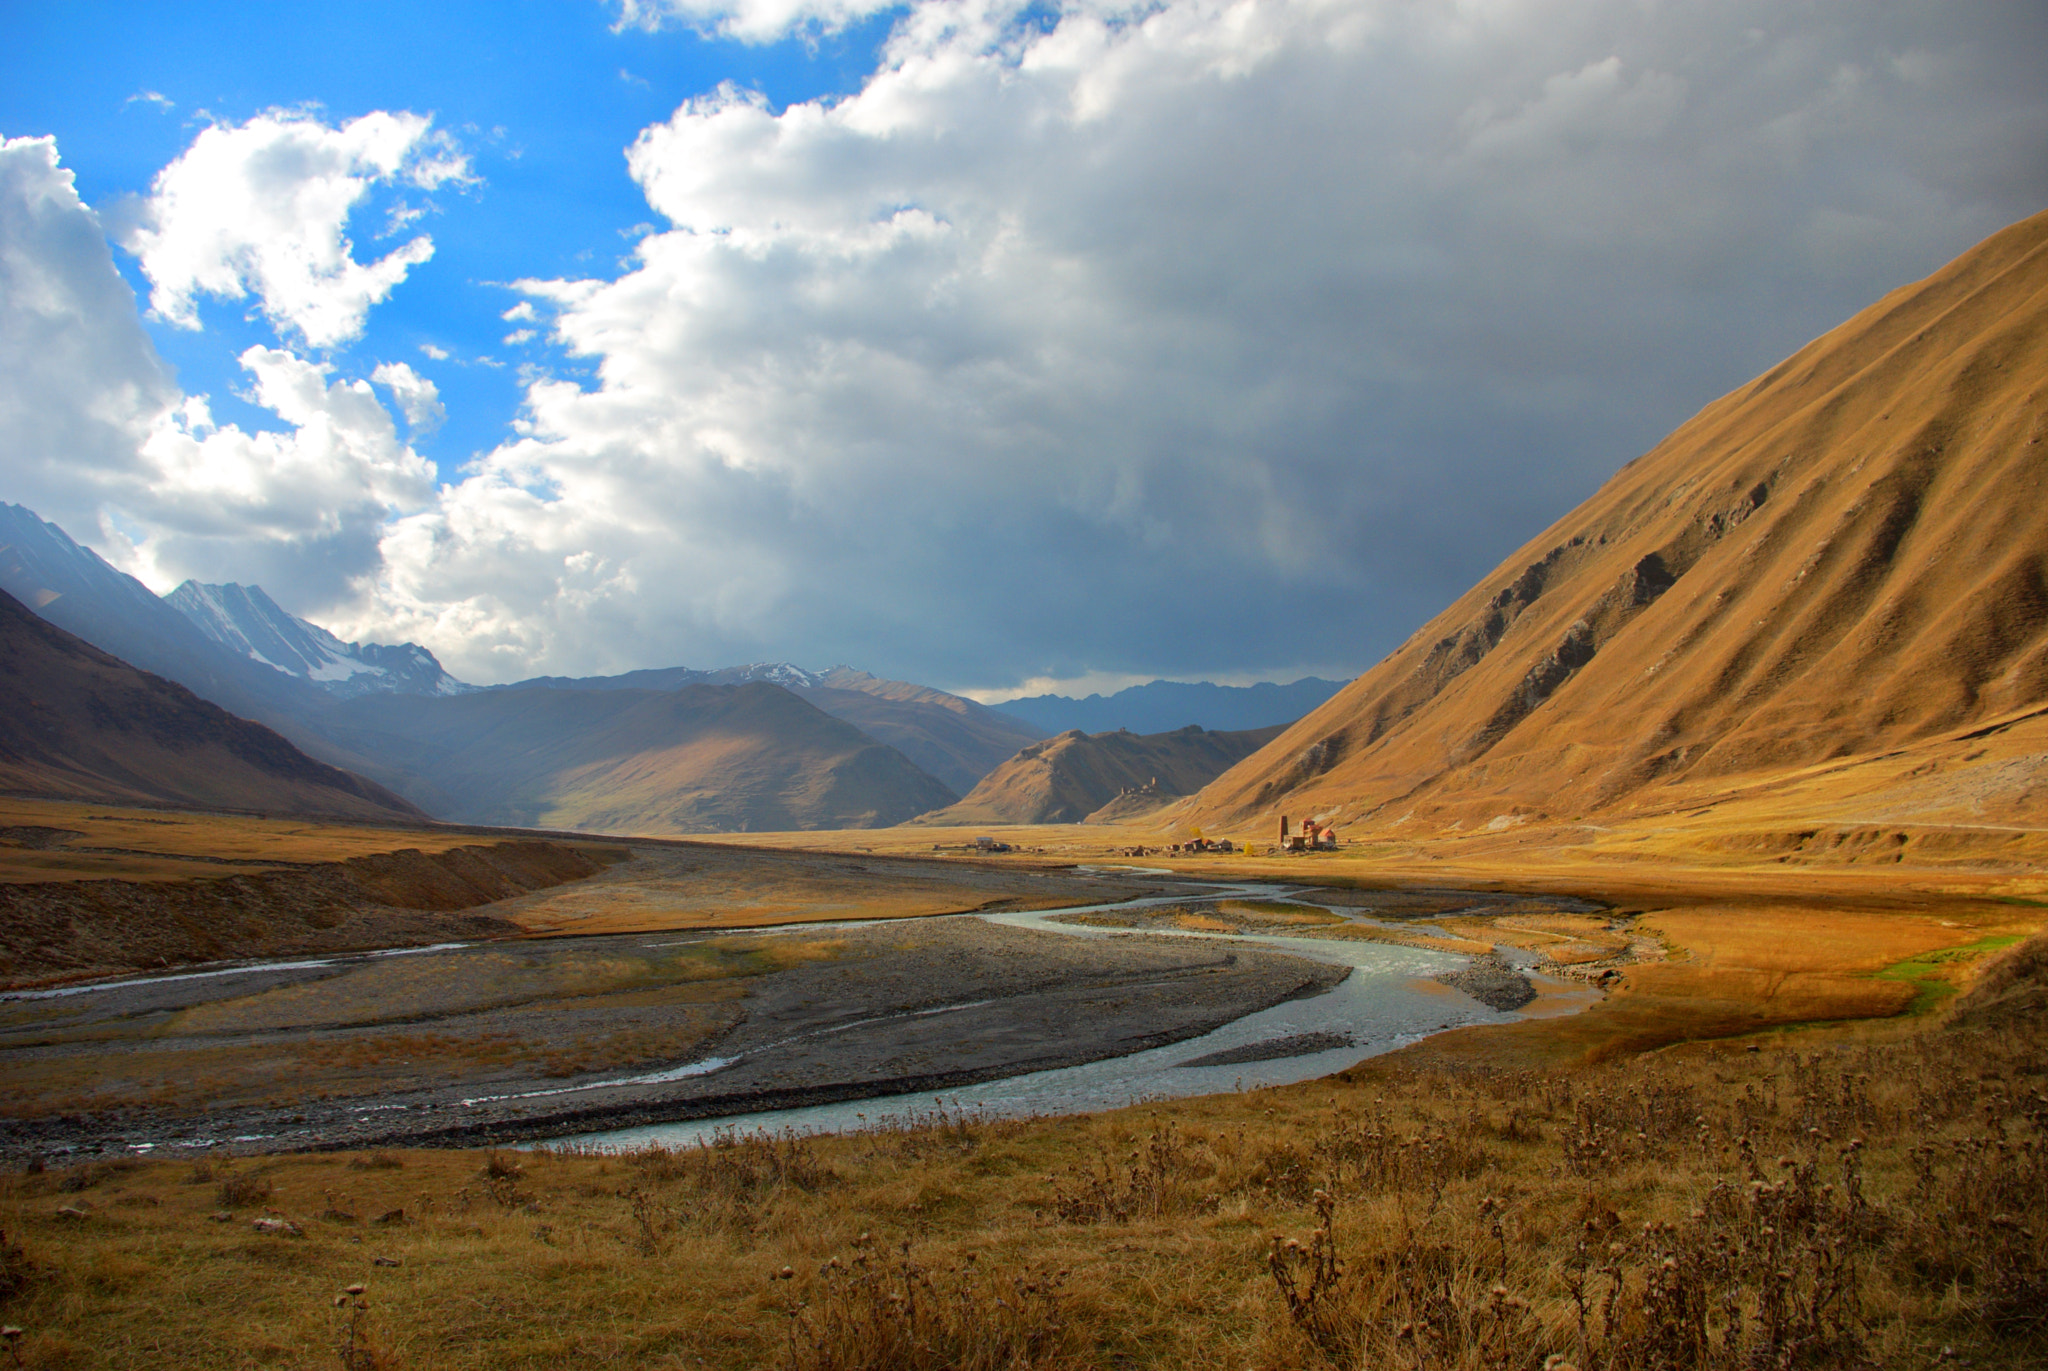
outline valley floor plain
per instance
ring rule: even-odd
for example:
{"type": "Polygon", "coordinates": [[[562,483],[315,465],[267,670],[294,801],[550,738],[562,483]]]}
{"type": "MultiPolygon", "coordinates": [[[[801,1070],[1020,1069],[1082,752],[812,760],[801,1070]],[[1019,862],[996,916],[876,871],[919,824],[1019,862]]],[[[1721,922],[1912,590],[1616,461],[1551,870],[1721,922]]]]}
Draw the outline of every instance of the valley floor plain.
{"type": "MultiPolygon", "coordinates": [[[[706,850],[763,870],[775,906],[809,899],[879,914],[900,880],[903,913],[929,913],[936,888],[957,885],[950,910],[1015,899],[1042,882],[1103,880],[1075,866],[1141,866],[1299,881],[1341,899],[1446,886],[1595,905],[1599,918],[1508,905],[1482,917],[1418,906],[1413,938],[1537,951],[1588,967],[1648,943],[1583,1013],[1447,1032],[1322,1080],[1058,1119],[997,1120],[936,1108],[865,1134],[815,1139],[735,1137],[698,1149],[363,1149],[252,1155],[40,1157],[0,1181],[0,1309],[21,1364],[37,1366],[1463,1366],[2036,1365],[2048,1350],[2048,1237],[2037,1212],[2048,1169],[2038,868],[1974,854],[1904,866],[1853,840],[1708,858],[1680,825],[1618,834],[1527,832],[1297,858],[1118,859],[1125,835],[1067,828],[1006,833],[1024,851],[996,859],[932,853],[966,834],[773,835],[706,850]]],[[[7,818],[22,863],[99,862],[98,879],[124,879],[120,863],[241,864],[278,880],[436,844],[488,847],[506,835],[334,831],[237,818],[173,839],[178,815],[44,810],[7,818]]],[[[511,918],[594,911],[625,864],[608,859],[594,872],[446,914],[506,921],[512,951],[538,947],[511,918]]],[[[741,948],[706,958],[707,1013],[762,968],[741,948]]],[[[603,996],[641,993],[625,972],[592,952],[584,969],[603,996]]],[[[835,936],[824,926],[786,942],[794,965],[835,936]]],[[[384,1068],[336,1051],[335,1077],[384,1068]]],[[[100,1107],[148,1112],[146,1091],[100,1107]]],[[[707,889],[740,867],[706,867],[707,889]]]]}

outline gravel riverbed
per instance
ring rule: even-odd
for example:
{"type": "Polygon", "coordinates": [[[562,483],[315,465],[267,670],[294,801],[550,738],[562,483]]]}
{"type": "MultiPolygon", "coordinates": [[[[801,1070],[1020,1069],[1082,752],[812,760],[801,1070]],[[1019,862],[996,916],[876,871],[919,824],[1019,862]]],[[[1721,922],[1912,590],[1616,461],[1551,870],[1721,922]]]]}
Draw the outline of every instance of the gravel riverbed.
{"type": "Polygon", "coordinates": [[[84,993],[0,1002],[0,1069],[31,1088],[0,1120],[0,1150],[15,1156],[228,1146],[257,1151],[508,1142],[582,1131],[937,1089],[1128,1054],[1198,1036],[1247,1014],[1336,986],[1347,969],[1269,949],[1141,935],[1083,940],[967,916],[748,934],[643,935],[485,944],[94,988],[84,993]],[[577,1070],[569,1044],[613,1045],[615,1064],[577,1070]]]}

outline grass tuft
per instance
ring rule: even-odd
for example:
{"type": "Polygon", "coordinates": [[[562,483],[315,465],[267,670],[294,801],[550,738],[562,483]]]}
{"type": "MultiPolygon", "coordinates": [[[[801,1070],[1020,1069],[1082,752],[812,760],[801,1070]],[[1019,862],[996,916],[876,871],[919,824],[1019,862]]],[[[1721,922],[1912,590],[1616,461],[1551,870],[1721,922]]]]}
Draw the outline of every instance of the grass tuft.
{"type": "Polygon", "coordinates": [[[218,1183],[216,1198],[222,1209],[233,1210],[266,1204],[275,1195],[275,1185],[268,1175],[258,1172],[244,1172],[236,1170],[227,1170],[218,1183]]]}

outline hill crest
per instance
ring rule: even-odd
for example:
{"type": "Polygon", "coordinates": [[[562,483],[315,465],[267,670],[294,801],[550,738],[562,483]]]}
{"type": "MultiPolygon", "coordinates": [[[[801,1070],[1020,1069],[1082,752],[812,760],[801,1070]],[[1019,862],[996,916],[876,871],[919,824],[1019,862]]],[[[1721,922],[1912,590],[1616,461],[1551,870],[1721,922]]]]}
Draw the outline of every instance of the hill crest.
{"type": "Polygon", "coordinates": [[[1135,818],[1194,792],[1278,734],[1279,728],[1215,733],[1191,724],[1179,730],[1146,736],[1124,731],[1090,735],[1077,729],[1027,746],[988,775],[956,805],[920,817],[918,823],[936,826],[1112,822],[1135,818]]]}
{"type": "Polygon", "coordinates": [[[1208,787],[1185,811],[1188,822],[1240,822],[1284,809],[1443,827],[1636,811],[1694,801],[1717,788],[1914,743],[2048,702],[2048,214],[2005,229],[1922,282],[1899,289],[1748,384],[1709,404],[1324,706],[1208,787]]]}

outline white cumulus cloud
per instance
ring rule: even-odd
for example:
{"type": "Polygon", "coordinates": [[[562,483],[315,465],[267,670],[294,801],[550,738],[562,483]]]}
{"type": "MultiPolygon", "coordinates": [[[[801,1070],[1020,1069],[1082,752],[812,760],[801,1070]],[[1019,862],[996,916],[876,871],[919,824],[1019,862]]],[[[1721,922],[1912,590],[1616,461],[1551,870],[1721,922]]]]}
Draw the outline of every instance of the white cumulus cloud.
{"type": "MultiPolygon", "coordinates": [[[[1840,0],[1817,3],[1424,5],[1377,0],[1184,0],[1032,10],[971,0],[912,3],[857,94],[784,108],[730,87],[688,101],[629,149],[629,168],[668,227],[638,240],[631,268],[615,278],[524,282],[559,345],[595,367],[596,380],[536,379],[517,436],[390,537],[376,610],[475,674],[789,657],[859,663],[965,687],[1113,672],[1188,675],[1270,665],[1364,664],[1696,407],[1874,298],[2048,199],[2037,149],[2048,130],[2040,19],[1990,1],[1931,9],[1840,0]]],[[[776,4],[626,4],[624,23],[697,18],[742,36],[843,21],[856,9],[776,4]]]]}
{"type": "MultiPolygon", "coordinates": [[[[351,213],[379,183],[404,183],[425,191],[469,176],[467,161],[453,143],[434,133],[427,116],[377,111],[332,128],[310,114],[274,110],[239,125],[217,124],[202,131],[185,152],[161,172],[124,243],[150,280],[152,309],[175,325],[198,328],[198,298],[240,299],[253,292],[272,324],[318,349],[345,345],[360,334],[366,313],[433,252],[432,238],[422,233],[369,263],[356,260],[346,227],[351,213]]],[[[399,208],[390,220],[394,231],[409,221],[410,209],[399,208]]]]}
{"type": "Polygon", "coordinates": [[[389,388],[405,417],[415,438],[430,433],[446,419],[446,410],[435,383],[404,363],[384,363],[374,369],[371,380],[389,388]]]}
{"type": "Polygon", "coordinates": [[[54,138],[0,139],[0,475],[0,499],[24,503],[87,539],[100,528],[102,493],[135,482],[144,470],[138,452],[154,421],[182,398],[140,325],[134,294],[118,274],[98,219],[78,198],[72,173],[61,165],[54,138]]]}
{"type": "MultiPolygon", "coordinates": [[[[1026,682],[1277,674],[1362,667],[1697,408],[1859,308],[2048,201],[2047,13],[1994,0],[1928,6],[1888,0],[1418,4],[1410,0],[1149,0],[1141,6],[908,0],[872,72],[853,94],[783,107],[731,87],[698,94],[633,140],[625,163],[657,220],[615,275],[523,282],[506,328],[548,337],[519,369],[525,399],[512,433],[439,491],[371,384],[420,431],[441,400],[424,375],[388,362],[364,382],[315,359],[413,266],[419,246],[358,263],[346,232],[365,196],[465,175],[458,155],[414,115],[340,125],[284,114],[206,130],[158,182],[138,244],[159,313],[188,320],[205,297],[253,294],[290,338],[242,359],[275,433],[221,425],[164,379],[98,231],[46,143],[9,143],[1,156],[0,437],[36,458],[9,468],[15,496],[138,531],[137,566],[260,583],[349,636],[424,641],[468,679],[788,657],[985,690],[1026,682]]],[[[621,23],[679,22],[749,38],[825,30],[876,11],[855,0],[633,1],[621,23]]]]}
{"type": "MultiPolygon", "coordinates": [[[[896,7],[902,0],[736,0],[618,0],[617,27],[653,30],[674,23],[752,43],[772,42],[794,31],[836,32],[849,24],[896,7]]],[[[621,80],[636,79],[621,70],[621,80]]]]}
{"type": "Polygon", "coordinates": [[[281,349],[253,347],[239,358],[254,383],[251,399],[289,425],[288,431],[246,432],[236,425],[216,426],[204,406],[189,403],[160,417],[142,448],[157,496],[147,511],[153,521],[198,534],[319,540],[367,517],[379,523],[388,510],[417,508],[432,498],[433,467],[398,439],[393,421],[366,381],[329,381],[332,368],[281,349]]]}
{"type": "MultiPolygon", "coordinates": [[[[241,356],[254,403],[276,416],[275,432],[215,424],[205,396],[186,396],[173,383],[141,327],[136,299],[117,271],[98,218],[81,202],[50,138],[0,142],[0,498],[25,504],[161,588],[187,576],[257,582],[302,611],[353,600],[358,584],[375,581],[387,521],[428,506],[435,495],[433,466],[404,443],[367,381],[334,379],[331,367],[280,348],[251,348],[241,356]]],[[[377,373],[418,425],[440,412],[433,384],[400,363],[377,373]]]]}
{"type": "Polygon", "coordinates": [[[398,438],[394,422],[366,381],[331,380],[332,368],[281,349],[252,347],[239,360],[254,382],[250,398],[284,423],[278,431],[247,431],[236,425],[215,426],[202,398],[160,415],[141,448],[147,478],[143,489],[124,492],[117,506],[127,522],[147,531],[135,554],[137,572],[158,585],[189,577],[254,581],[294,604],[332,604],[352,597],[354,582],[375,576],[386,522],[396,513],[415,511],[431,502],[435,486],[433,466],[398,438]]]}

